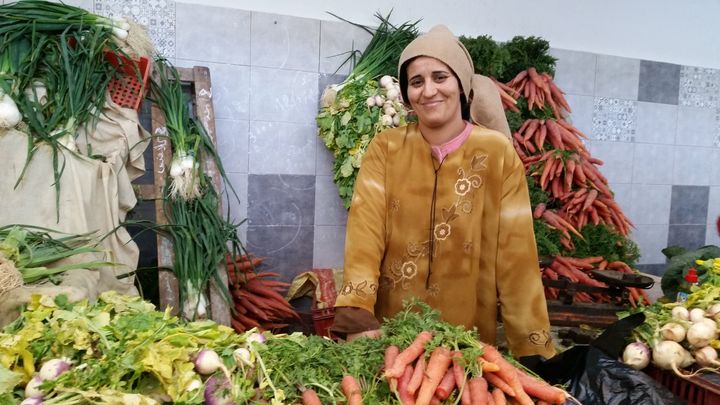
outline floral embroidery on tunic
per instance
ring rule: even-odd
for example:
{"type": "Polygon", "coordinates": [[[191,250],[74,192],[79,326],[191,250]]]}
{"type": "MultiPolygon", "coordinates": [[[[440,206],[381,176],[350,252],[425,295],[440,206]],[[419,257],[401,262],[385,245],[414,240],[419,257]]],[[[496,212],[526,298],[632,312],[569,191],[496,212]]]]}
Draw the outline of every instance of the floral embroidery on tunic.
{"type": "Polygon", "coordinates": [[[552,339],[549,333],[545,330],[541,330],[537,331],[533,331],[528,335],[528,339],[532,344],[540,346],[550,347],[552,339]]]}
{"type": "MultiPolygon", "coordinates": [[[[458,178],[453,187],[457,198],[456,202],[448,208],[441,208],[442,222],[434,226],[433,233],[434,239],[439,242],[446,240],[452,235],[452,227],[451,222],[458,218],[460,214],[471,214],[474,191],[483,185],[483,178],[478,172],[487,169],[487,155],[475,155],[471,161],[469,174],[462,168],[458,168],[458,178]]],[[[399,260],[393,260],[385,266],[385,273],[381,277],[381,283],[383,287],[387,286],[391,289],[395,289],[398,285],[406,291],[409,287],[408,281],[412,280],[417,274],[417,260],[430,254],[435,255],[437,251],[429,252],[430,240],[419,243],[415,242],[409,242],[406,249],[406,254],[399,260]]],[[[432,296],[439,294],[440,288],[438,283],[432,283],[428,288],[428,293],[432,296]]],[[[394,198],[391,202],[391,208],[394,212],[399,210],[400,201],[394,198]]],[[[472,241],[465,241],[464,246],[465,252],[471,252],[472,241]]],[[[434,244],[434,250],[438,250],[439,244],[434,244]]]]}
{"type": "Polygon", "coordinates": [[[353,294],[357,296],[362,298],[370,294],[375,294],[377,290],[377,284],[373,283],[368,283],[368,280],[364,280],[355,285],[351,281],[344,284],[340,292],[341,295],[348,295],[353,294]]]}

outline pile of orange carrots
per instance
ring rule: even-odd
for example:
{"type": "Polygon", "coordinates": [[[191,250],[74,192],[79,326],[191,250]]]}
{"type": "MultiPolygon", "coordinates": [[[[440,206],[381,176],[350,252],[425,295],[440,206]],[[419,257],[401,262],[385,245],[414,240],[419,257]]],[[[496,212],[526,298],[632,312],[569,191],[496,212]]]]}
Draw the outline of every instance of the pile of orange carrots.
{"type": "Polygon", "coordinates": [[[234,257],[227,257],[226,264],[230,291],[233,297],[234,307],[232,311],[231,325],[239,334],[255,327],[261,330],[274,330],[288,327],[287,320],[294,318],[299,319],[299,315],[287,301],[282,294],[289,287],[288,283],[275,280],[280,275],[276,273],[256,270],[262,263],[262,258],[243,255],[234,257]]]}
{"type": "Polygon", "coordinates": [[[570,107],[566,100],[562,91],[554,83],[551,76],[544,72],[539,74],[533,66],[521,72],[506,85],[514,90],[517,94],[520,94],[527,100],[529,109],[538,108],[543,109],[547,104],[552,110],[554,115],[557,119],[561,119],[562,115],[561,108],[571,113],[570,107]]]}

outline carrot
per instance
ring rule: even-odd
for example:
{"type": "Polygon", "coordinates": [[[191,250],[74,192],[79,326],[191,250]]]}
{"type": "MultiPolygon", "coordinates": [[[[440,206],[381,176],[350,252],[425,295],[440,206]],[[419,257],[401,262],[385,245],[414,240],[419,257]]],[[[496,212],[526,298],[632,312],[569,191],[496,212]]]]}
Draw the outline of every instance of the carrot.
{"type": "Polygon", "coordinates": [[[533,377],[518,369],[516,369],[517,376],[524,390],[530,395],[538,399],[546,401],[552,404],[563,404],[567,397],[565,391],[550,385],[546,382],[533,377]]]}
{"type": "Polygon", "coordinates": [[[514,390],[510,386],[507,382],[494,373],[484,373],[483,376],[487,381],[505,394],[511,397],[515,397],[516,395],[514,390]]]}
{"type": "Polygon", "coordinates": [[[322,404],[317,394],[314,390],[310,389],[306,389],[303,393],[302,395],[303,405],[322,405],[322,404]]]}
{"type": "Polygon", "coordinates": [[[496,387],[491,393],[494,401],[496,405],[505,405],[507,404],[507,400],[503,391],[496,387]]]}
{"type": "Polygon", "coordinates": [[[528,74],[528,70],[524,70],[520,72],[507,84],[512,87],[513,87],[524,79],[528,74]]]}
{"type": "Polygon", "coordinates": [[[487,382],[484,378],[480,377],[475,377],[470,379],[469,384],[471,396],[472,404],[475,405],[488,405],[488,386],[487,382]]]}
{"type": "Polygon", "coordinates": [[[536,144],[540,150],[544,150],[544,142],[547,135],[547,128],[544,124],[543,120],[542,123],[539,128],[536,138],[536,144]]]}
{"type": "Polygon", "coordinates": [[[445,374],[448,369],[451,362],[450,351],[446,348],[439,346],[432,353],[428,362],[422,385],[419,390],[416,402],[417,405],[428,405],[437,387],[440,383],[445,374]]]}
{"type": "Polygon", "coordinates": [[[405,369],[403,374],[399,380],[397,386],[398,397],[403,405],[415,405],[415,400],[414,396],[410,394],[407,390],[407,386],[414,372],[412,365],[407,365],[405,369]]]}
{"type": "Polygon", "coordinates": [[[543,203],[539,203],[535,208],[533,211],[533,218],[538,219],[542,216],[542,214],[545,210],[546,209],[546,205],[543,203]]]}
{"type": "Polygon", "coordinates": [[[414,370],[413,376],[408,384],[407,389],[410,394],[414,395],[420,387],[423,381],[423,377],[426,369],[426,361],[424,355],[421,355],[418,359],[415,365],[414,370]]]}
{"type": "Polygon", "coordinates": [[[490,392],[487,397],[488,401],[488,405],[495,405],[495,401],[493,397],[490,392]]]}
{"type": "Polygon", "coordinates": [[[465,371],[463,367],[460,363],[460,359],[462,358],[462,354],[459,352],[453,352],[451,356],[452,356],[452,361],[453,373],[455,378],[455,382],[458,389],[461,393],[461,405],[471,405],[471,400],[468,385],[467,387],[466,380],[465,371]]]}
{"type": "Polygon", "coordinates": [[[483,373],[496,372],[499,370],[499,366],[497,364],[483,360],[481,356],[478,356],[477,361],[483,373]]]}
{"type": "Polygon", "coordinates": [[[483,358],[499,365],[500,369],[497,373],[498,376],[508,383],[515,393],[515,400],[522,405],[534,405],[532,401],[524,390],[515,372],[516,368],[506,361],[497,349],[490,345],[484,345],[483,358]]]}
{"type": "Polygon", "coordinates": [[[410,364],[416,359],[425,351],[424,346],[432,339],[432,335],[429,331],[424,331],[419,333],[413,342],[408,347],[398,354],[392,367],[385,371],[385,378],[397,378],[401,376],[404,371],[406,365],[410,364]]]}
{"type": "MultiPolygon", "coordinates": [[[[396,345],[391,345],[386,348],[385,352],[384,361],[384,371],[390,368],[394,362],[396,358],[399,353],[399,349],[396,345]]],[[[392,392],[397,392],[397,386],[398,382],[397,378],[389,378],[389,385],[392,392]]]]}
{"type": "Polygon", "coordinates": [[[363,405],[362,393],[361,389],[357,381],[353,376],[349,375],[345,375],[341,382],[341,388],[347,400],[347,405],[363,405]]]}
{"type": "Polygon", "coordinates": [[[444,400],[448,398],[454,389],[456,383],[455,381],[454,370],[451,365],[445,374],[445,375],[436,389],[434,395],[441,400],[444,400]]]}

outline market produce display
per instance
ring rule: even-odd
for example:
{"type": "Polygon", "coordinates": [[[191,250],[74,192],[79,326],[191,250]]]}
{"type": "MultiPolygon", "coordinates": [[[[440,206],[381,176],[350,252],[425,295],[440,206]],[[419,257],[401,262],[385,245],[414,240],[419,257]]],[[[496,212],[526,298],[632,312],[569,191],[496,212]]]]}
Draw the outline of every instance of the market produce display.
{"type": "Polygon", "coordinates": [[[210,321],[184,322],[166,312],[155,311],[153,305],[136,298],[105,292],[93,306],[85,302],[70,304],[66,300],[35,296],[25,312],[0,334],[0,402],[14,403],[22,398],[39,398],[33,403],[54,404],[156,404],[169,402],[190,404],[271,403],[337,404],[386,404],[475,403],[476,399],[489,397],[533,405],[532,398],[554,404],[563,404],[568,396],[565,392],[538,379],[509,358],[504,357],[493,347],[477,341],[474,333],[439,321],[437,313],[418,301],[383,325],[383,336],[378,339],[359,339],[342,345],[318,336],[259,334],[252,330],[238,335],[229,328],[210,321]]]}
{"type": "Polygon", "coordinates": [[[632,338],[636,340],[627,346],[623,355],[623,362],[636,369],[643,369],[651,363],[660,368],[673,371],[680,376],[690,376],[704,371],[713,372],[720,372],[720,364],[717,351],[720,347],[718,321],[720,317],[720,258],[697,260],[696,266],[703,276],[703,282],[698,286],[692,286],[685,302],[658,303],[640,308],[645,316],[645,322],[634,330],[632,338]],[[695,364],[697,365],[694,371],[684,370],[695,364]]]}

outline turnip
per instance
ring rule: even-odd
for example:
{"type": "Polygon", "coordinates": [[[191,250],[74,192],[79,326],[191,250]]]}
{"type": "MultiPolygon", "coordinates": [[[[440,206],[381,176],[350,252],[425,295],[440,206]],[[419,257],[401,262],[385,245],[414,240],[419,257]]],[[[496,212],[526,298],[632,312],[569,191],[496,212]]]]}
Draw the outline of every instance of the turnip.
{"type": "Polygon", "coordinates": [[[393,115],[393,126],[399,126],[400,122],[400,117],[399,115],[395,115],[394,117],[393,115]]]}
{"type": "Polygon", "coordinates": [[[634,342],[627,345],[623,353],[623,363],[635,369],[640,370],[645,368],[649,364],[651,355],[649,347],[641,342],[634,342]]]}
{"type": "Polygon", "coordinates": [[[242,347],[237,349],[233,353],[233,357],[235,360],[237,365],[241,367],[245,366],[245,365],[249,366],[253,366],[252,355],[247,348],[242,347]]]}
{"type": "Polygon", "coordinates": [[[250,344],[254,342],[261,343],[265,343],[267,339],[266,338],[262,333],[256,333],[258,332],[250,334],[246,339],[246,343],[250,344]]]}
{"type": "Polygon", "coordinates": [[[684,327],[678,323],[670,322],[665,325],[660,329],[660,333],[663,339],[677,342],[681,342],[685,339],[686,331],[684,327]]]}
{"type": "Polygon", "coordinates": [[[706,314],[707,317],[717,320],[718,315],[720,315],[720,303],[716,303],[714,304],[713,304],[707,309],[706,314]]]}
{"type": "Polygon", "coordinates": [[[233,400],[231,393],[231,385],[229,379],[223,378],[221,382],[216,376],[212,376],[206,381],[204,394],[205,404],[210,405],[227,405],[236,403],[233,400]]]}
{"type": "Polygon", "coordinates": [[[386,107],[384,110],[385,115],[391,116],[391,117],[397,114],[397,111],[392,107],[386,107]]]}
{"type": "Polygon", "coordinates": [[[690,310],[689,315],[689,320],[692,322],[697,322],[705,318],[705,312],[703,309],[699,308],[694,308],[690,310]]]}
{"type": "Polygon", "coordinates": [[[381,118],[381,125],[386,126],[392,126],[393,120],[393,119],[391,116],[387,115],[382,115],[381,118]]]}
{"type": "Polygon", "coordinates": [[[709,345],[711,341],[717,337],[717,332],[715,328],[706,322],[701,321],[693,324],[687,331],[687,340],[690,345],[696,348],[701,348],[709,345]]]}
{"type": "Polygon", "coordinates": [[[652,352],[652,360],[655,365],[663,369],[675,371],[678,375],[683,375],[679,372],[678,367],[683,367],[683,364],[692,363],[688,358],[692,359],[692,356],[679,343],[672,341],[663,341],[655,345],[652,352]]]}
{"type": "Polygon", "coordinates": [[[716,350],[710,346],[705,346],[695,351],[694,354],[695,359],[700,366],[705,367],[713,367],[717,368],[720,364],[717,360],[718,359],[718,355],[716,350]]]}
{"type": "Polygon", "coordinates": [[[686,307],[681,306],[677,306],[672,309],[671,314],[672,318],[675,319],[684,321],[688,321],[689,319],[689,312],[686,307]]]}
{"type": "Polygon", "coordinates": [[[38,375],[42,380],[47,381],[55,379],[65,372],[69,370],[72,364],[70,360],[66,358],[55,358],[57,359],[52,359],[45,362],[40,369],[38,375]]]}
{"type": "Polygon", "coordinates": [[[368,107],[372,107],[376,105],[375,101],[375,97],[373,96],[367,98],[366,103],[368,107]]]}
{"type": "Polygon", "coordinates": [[[379,82],[380,86],[387,88],[388,86],[392,86],[393,85],[393,81],[391,76],[387,75],[383,75],[385,76],[382,76],[379,82]]]}
{"type": "Polygon", "coordinates": [[[22,405],[39,405],[43,403],[43,398],[41,397],[29,397],[31,398],[26,398],[19,404],[22,405]]]}
{"type": "Polygon", "coordinates": [[[44,393],[39,387],[44,382],[37,374],[26,384],[25,391],[25,396],[31,398],[36,398],[43,397],[44,393]]]}
{"type": "Polygon", "coordinates": [[[0,88],[0,128],[12,128],[16,126],[22,119],[22,115],[13,99],[7,94],[5,94],[0,88]]]}
{"type": "Polygon", "coordinates": [[[378,106],[382,106],[384,104],[384,100],[385,101],[383,97],[379,95],[375,96],[375,104],[378,106]]]}
{"type": "Polygon", "coordinates": [[[393,87],[389,89],[388,88],[386,95],[387,99],[393,101],[397,100],[399,95],[399,92],[393,87]]]}
{"type": "Polygon", "coordinates": [[[228,379],[230,379],[230,374],[219,355],[215,351],[208,349],[203,349],[196,355],[194,362],[195,369],[199,374],[206,375],[212,374],[220,370],[221,370],[228,379]]]}

